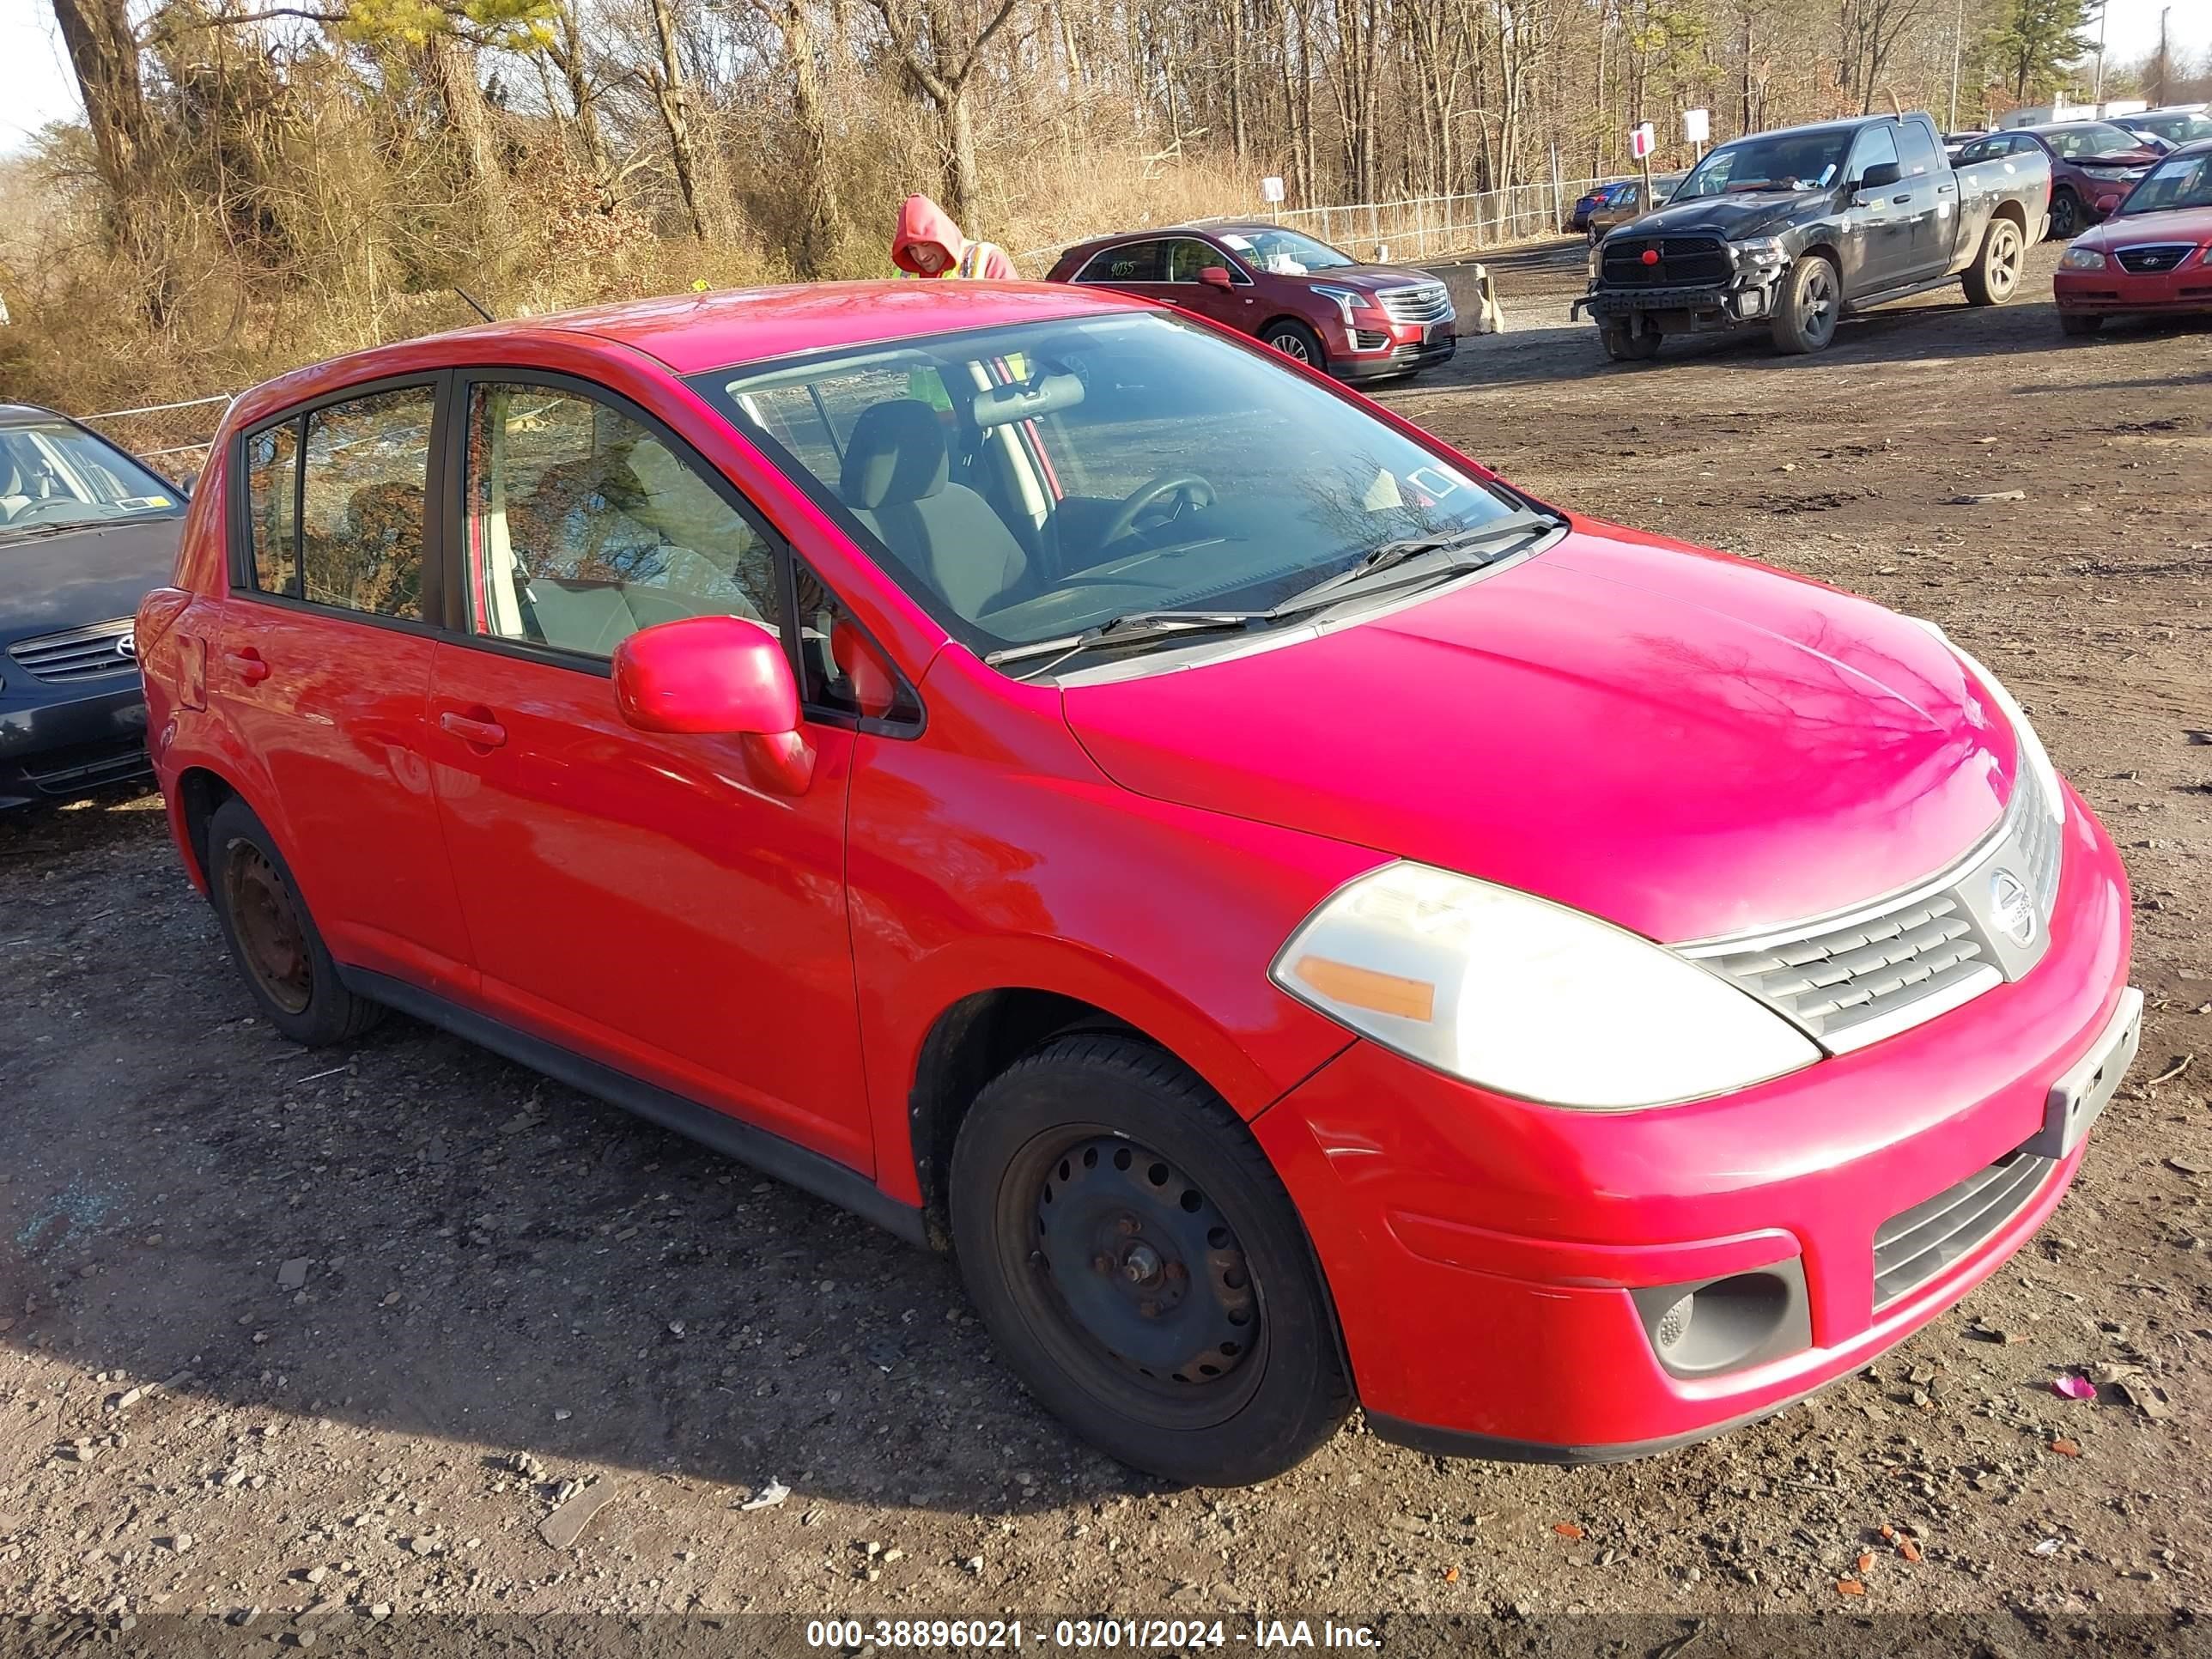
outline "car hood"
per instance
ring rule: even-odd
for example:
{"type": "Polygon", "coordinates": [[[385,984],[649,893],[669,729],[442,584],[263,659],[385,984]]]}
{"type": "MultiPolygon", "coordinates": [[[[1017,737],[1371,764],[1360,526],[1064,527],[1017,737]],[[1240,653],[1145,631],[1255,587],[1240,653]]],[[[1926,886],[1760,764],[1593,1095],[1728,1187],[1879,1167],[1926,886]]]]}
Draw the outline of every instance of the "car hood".
{"type": "Polygon", "coordinates": [[[1714,231],[1732,241],[1769,233],[1790,222],[1804,206],[1826,202],[1824,192],[1747,191],[1739,195],[1706,198],[1662,206],[1634,221],[1633,235],[1714,231]]]}
{"type": "Polygon", "coordinates": [[[170,579],[181,531],[181,517],[87,525],[25,540],[11,540],[0,532],[0,644],[133,616],[146,592],[170,579]]]}
{"type": "Polygon", "coordinates": [[[2106,220],[2075,239],[2075,245],[2101,251],[2141,244],[2163,242],[2212,244],[2212,208],[2185,208],[2119,216],[2106,220]]]}
{"type": "Polygon", "coordinates": [[[1481,581],[1298,641],[1147,677],[1066,689],[1066,718],[1106,774],[1138,793],[1373,848],[1534,893],[1676,944],[1822,915],[1905,888],[1949,865],[1994,825],[2008,795],[2016,747],[2005,720],[1933,633],[1873,604],[1729,557],[1583,522],[1550,551],[1481,581]]]}
{"type": "Polygon", "coordinates": [[[2070,159],[2071,165],[2093,170],[2113,170],[2148,166],[2161,159],[2166,152],[2142,149],[2070,159]]]}
{"type": "Polygon", "coordinates": [[[1358,293],[1372,294],[1413,285],[1440,285],[1442,279],[1426,270],[1393,265],[1364,264],[1310,272],[1291,280],[1340,287],[1358,293]]]}

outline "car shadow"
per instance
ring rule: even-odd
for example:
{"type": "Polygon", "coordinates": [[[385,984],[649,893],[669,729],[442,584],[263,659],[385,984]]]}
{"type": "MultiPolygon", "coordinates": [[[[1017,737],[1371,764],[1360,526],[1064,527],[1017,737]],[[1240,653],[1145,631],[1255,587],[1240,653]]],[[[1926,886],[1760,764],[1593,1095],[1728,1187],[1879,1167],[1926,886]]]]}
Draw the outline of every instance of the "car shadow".
{"type": "Polygon", "coordinates": [[[153,813],[93,816],[68,840],[32,829],[0,873],[0,908],[20,919],[30,892],[46,889],[39,926],[12,953],[28,994],[0,1007],[0,1067],[14,1082],[0,1129],[0,1346],[65,1360],[76,1380],[107,1374],[112,1395],[148,1382],[230,1411],[442,1441],[496,1461],[526,1452],[557,1470],[584,1462],[744,1488],[781,1479],[794,1494],[970,1513],[1006,1513],[1165,1488],[1086,1449],[1027,1399],[971,1313],[952,1264],[676,1136],[447,1036],[395,1017],[354,1043],[309,1052],[256,1020],[205,905],[185,886],[153,813]]]}

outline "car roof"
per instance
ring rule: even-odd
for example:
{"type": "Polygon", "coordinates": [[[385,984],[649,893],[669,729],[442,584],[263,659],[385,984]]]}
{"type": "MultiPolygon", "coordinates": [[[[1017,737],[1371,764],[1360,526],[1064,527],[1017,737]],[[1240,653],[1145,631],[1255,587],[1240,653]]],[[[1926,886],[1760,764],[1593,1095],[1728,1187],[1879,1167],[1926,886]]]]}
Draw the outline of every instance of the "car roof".
{"type": "Polygon", "coordinates": [[[70,422],[71,418],[47,408],[21,404],[0,403],[0,425],[16,425],[60,421],[70,422]]]}
{"type": "Polygon", "coordinates": [[[2087,118],[2033,125],[2022,130],[2037,134],[2045,134],[2094,126],[2112,126],[2124,127],[2129,118],[2124,117],[2108,118],[2087,118]]]}
{"type": "Polygon", "coordinates": [[[1826,131],[1841,132],[1854,131],[1875,121],[1900,118],[1888,116],[1867,115],[1860,117],[1806,124],[1790,127],[1764,130],[1759,132],[1744,134],[1717,148],[1724,148],[1752,139],[1786,136],[1793,137],[1826,131]]]}
{"type": "Polygon", "coordinates": [[[1152,307],[1146,302],[1103,290],[1062,284],[914,280],[810,284],[670,295],[478,325],[349,354],[295,374],[322,383],[366,379],[388,368],[418,372],[429,355],[456,367],[484,360],[482,348],[561,337],[623,347],[653,358],[677,374],[688,374],[817,350],[873,344],[968,329],[1152,307]]]}

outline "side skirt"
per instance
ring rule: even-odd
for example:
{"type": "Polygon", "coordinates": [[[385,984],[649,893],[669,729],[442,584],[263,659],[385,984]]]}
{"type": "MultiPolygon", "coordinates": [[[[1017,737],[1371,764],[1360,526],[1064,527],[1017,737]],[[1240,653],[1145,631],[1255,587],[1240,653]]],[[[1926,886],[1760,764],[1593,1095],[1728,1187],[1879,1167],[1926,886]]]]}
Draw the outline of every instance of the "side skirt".
{"type": "Polygon", "coordinates": [[[868,1178],[829,1158],[717,1110],[608,1066],[394,977],[343,966],[339,974],[347,988],[617,1106],[853,1212],[916,1246],[926,1245],[921,1211],[888,1196],[868,1178]]]}

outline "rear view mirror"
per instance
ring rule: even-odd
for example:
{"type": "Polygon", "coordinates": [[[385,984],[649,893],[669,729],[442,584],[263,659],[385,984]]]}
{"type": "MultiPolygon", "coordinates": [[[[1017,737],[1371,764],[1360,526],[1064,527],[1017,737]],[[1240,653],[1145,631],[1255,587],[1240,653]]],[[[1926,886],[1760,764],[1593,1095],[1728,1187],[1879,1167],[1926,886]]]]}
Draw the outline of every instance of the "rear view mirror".
{"type": "Polygon", "coordinates": [[[1862,175],[1857,188],[1862,191],[1875,191],[1890,188],[1900,181],[1902,176],[1900,165],[1894,161],[1876,163],[1869,166],[1862,175]]]}
{"type": "Polygon", "coordinates": [[[741,738],[749,771],[758,786],[786,794],[802,794],[810,782],[814,753],[801,731],[799,689],[781,638],[761,623],[731,616],[690,617],[642,629],[617,645],[612,663],[615,698],[624,721],[640,731],[675,735],[731,736],[741,738]]]}
{"type": "Polygon", "coordinates": [[[1226,291],[1234,286],[1233,279],[1228,270],[1217,265],[1202,268],[1199,274],[1200,282],[1207,286],[1226,291]]]}

